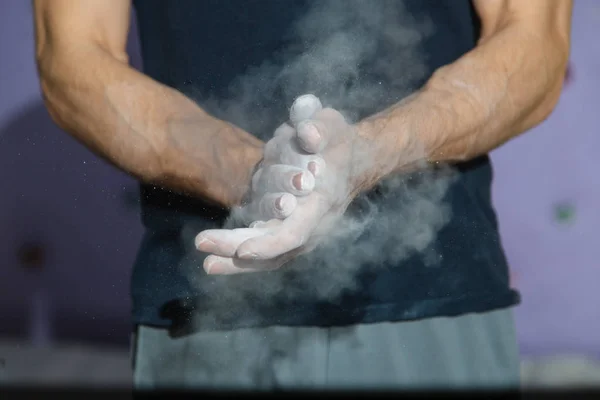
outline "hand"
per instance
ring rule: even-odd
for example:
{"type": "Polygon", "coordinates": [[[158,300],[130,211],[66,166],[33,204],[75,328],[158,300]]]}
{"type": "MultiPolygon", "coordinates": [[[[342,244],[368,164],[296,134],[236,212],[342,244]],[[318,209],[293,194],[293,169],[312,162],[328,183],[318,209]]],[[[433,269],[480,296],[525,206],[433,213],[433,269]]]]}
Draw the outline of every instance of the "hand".
{"type": "MultiPolygon", "coordinates": [[[[245,226],[254,221],[266,221],[274,218],[283,219],[289,216],[294,210],[297,204],[296,196],[301,197],[310,194],[314,187],[316,177],[320,176],[325,167],[324,162],[321,158],[302,149],[294,139],[295,131],[289,124],[285,123],[275,131],[274,136],[265,146],[263,152],[263,158],[259,164],[252,178],[251,187],[244,205],[233,210],[229,225],[240,226],[245,226]]],[[[322,108],[320,101],[315,96],[305,96],[299,100],[297,107],[293,107],[290,111],[290,122],[295,125],[306,115],[310,115],[322,108]]]]}
{"type": "Polygon", "coordinates": [[[250,228],[230,230],[209,230],[201,232],[196,239],[196,245],[199,250],[213,254],[205,258],[204,267],[208,274],[226,274],[274,269],[279,267],[298,255],[311,250],[333,233],[332,229],[351,201],[368,182],[365,174],[369,159],[364,142],[359,136],[355,127],[347,123],[340,113],[332,109],[317,110],[309,119],[297,121],[295,141],[309,154],[320,153],[327,166],[319,176],[314,191],[308,195],[298,199],[298,205],[292,214],[283,221],[274,220],[267,223],[255,223],[250,228]]]}

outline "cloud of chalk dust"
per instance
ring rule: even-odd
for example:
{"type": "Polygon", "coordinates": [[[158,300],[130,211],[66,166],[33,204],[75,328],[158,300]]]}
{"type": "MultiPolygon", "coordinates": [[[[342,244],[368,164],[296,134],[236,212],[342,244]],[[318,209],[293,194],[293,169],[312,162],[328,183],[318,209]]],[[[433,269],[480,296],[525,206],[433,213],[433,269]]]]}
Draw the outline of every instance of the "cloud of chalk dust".
{"type": "MultiPolygon", "coordinates": [[[[210,102],[209,109],[214,113],[268,140],[276,126],[271,121],[274,108],[280,105],[278,125],[285,121],[288,109],[297,96],[308,93],[316,94],[324,105],[337,109],[352,123],[397,103],[416,89],[426,78],[426,55],[421,53],[420,45],[433,31],[427,20],[418,20],[404,9],[400,0],[332,0],[313,2],[307,12],[290,30],[293,36],[289,49],[263,65],[251,69],[233,85],[230,99],[210,102]],[[281,99],[276,106],[268,102],[273,98],[281,99]]],[[[362,196],[351,207],[330,238],[318,249],[285,266],[280,271],[211,278],[210,285],[206,284],[206,277],[197,262],[189,275],[191,284],[208,295],[204,306],[213,312],[207,314],[199,313],[197,321],[205,326],[232,315],[232,310],[245,308],[257,298],[284,297],[291,299],[309,294],[321,300],[335,301],[341,294],[358,286],[357,271],[366,265],[383,268],[397,265],[416,253],[423,253],[429,264],[440,261],[432,246],[436,235],[450,218],[450,212],[443,199],[452,179],[452,173],[422,169],[414,175],[393,177],[382,183],[373,194],[362,196]]],[[[201,229],[191,223],[184,232],[192,253],[194,237],[201,229]]]]}

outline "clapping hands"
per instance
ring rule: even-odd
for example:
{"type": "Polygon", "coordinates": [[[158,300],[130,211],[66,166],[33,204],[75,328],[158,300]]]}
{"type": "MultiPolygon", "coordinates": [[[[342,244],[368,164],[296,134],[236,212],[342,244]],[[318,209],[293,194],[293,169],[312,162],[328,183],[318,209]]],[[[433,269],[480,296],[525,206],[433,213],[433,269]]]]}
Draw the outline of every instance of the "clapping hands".
{"type": "Polygon", "coordinates": [[[355,127],[347,123],[340,113],[332,109],[323,109],[319,100],[311,95],[304,95],[295,101],[290,111],[290,124],[283,124],[276,131],[273,138],[265,144],[263,161],[253,176],[248,203],[233,212],[233,216],[247,224],[247,228],[205,230],[196,237],[196,246],[198,250],[211,254],[204,260],[204,270],[210,274],[230,274],[271,270],[278,268],[299,255],[312,250],[332,233],[336,223],[352,200],[365,185],[365,169],[358,151],[364,147],[355,127]]]}

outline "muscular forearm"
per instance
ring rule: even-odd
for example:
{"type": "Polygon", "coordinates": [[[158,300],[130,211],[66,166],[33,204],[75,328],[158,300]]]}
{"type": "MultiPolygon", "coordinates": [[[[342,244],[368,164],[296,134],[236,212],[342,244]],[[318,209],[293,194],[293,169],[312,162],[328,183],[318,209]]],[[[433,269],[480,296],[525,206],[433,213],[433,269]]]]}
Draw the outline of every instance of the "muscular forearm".
{"type": "Polygon", "coordinates": [[[519,26],[508,26],[481,43],[473,50],[455,62],[438,70],[421,91],[402,102],[357,124],[361,135],[372,143],[380,160],[378,178],[409,167],[418,161],[439,162],[454,162],[468,160],[489,152],[515,136],[543,121],[551,112],[559,97],[566,67],[568,52],[568,40],[559,36],[551,39],[537,36],[519,26]]]}
{"type": "Polygon", "coordinates": [[[97,154],[141,180],[200,197],[225,207],[237,205],[246,191],[252,169],[262,156],[262,142],[233,125],[212,117],[178,91],[158,83],[128,66],[124,56],[119,57],[93,44],[51,49],[52,42],[38,47],[38,61],[41,83],[47,107],[55,121],[63,128],[97,154]]]}

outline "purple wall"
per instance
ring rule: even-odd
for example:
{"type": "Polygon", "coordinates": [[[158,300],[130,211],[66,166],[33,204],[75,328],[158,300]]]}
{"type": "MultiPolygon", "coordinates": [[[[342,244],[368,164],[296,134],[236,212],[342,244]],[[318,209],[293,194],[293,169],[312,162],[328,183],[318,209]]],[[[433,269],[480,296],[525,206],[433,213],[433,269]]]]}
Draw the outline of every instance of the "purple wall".
{"type": "Polygon", "coordinates": [[[600,46],[597,39],[600,35],[600,2],[593,0],[576,0],[574,9],[570,71],[560,102],[554,113],[545,123],[496,151],[492,156],[495,168],[494,198],[500,221],[503,240],[514,274],[515,286],[521,290],[524,302],[517,310],[519,334],[523,352],[532,353],[563,351],[583,351],[600,356],[600,298],[597,287],[600,277],[600,178],[599,137],[600,117],[600,46]]]}
{"type": "MultiPolygon", "coordinates": [[[[136,189],[136,182],[100,160],[57,128],[50,119],[41,102],[33,55],[33,32],[30,1],[10,0],[0,4],[0,189],[3,193],[0,199],[0,333],[24,335],[30,334],[37,341],[49,340],[51,336],[66,337],[88,337],[99,340],[127,343],[129,308],[129,274],[142,231],[136,205],[127,199],[136,189]],[[19,247],[40,242],[45,251],[43,267],[38,270],[24,270],[19,260],[19,247]]],[[[136,37],[132,36],[131,54],[134,65],[139,65],[136,37]]]]}
{"type": "MultiPolygon", "coordinates": [[[[4,0],[0,6],[0,185],[3,195],[0,199],[0,334],[30,335],[38,344],[53,338],[86,338],[127,343],[129,307],[128,289],[130,269],[142,231],[135,203],[129,200],[136,188],[134,181],[101,161],[54,126],[42,106],[35,72],[30,3],[19,0],[4,0]],[[43,266],[39,271],[25,271],[19,262],[18,249],[26,243],[41,243],[45,251],[43,266]]],[[[492,154],[495,168],[494,196],[500,220],[503,239],[514,274],[514,284],[521,290],[524,300],[517,310],[519,339],[524,353],[553,353],[571,351],[600,355],[600,309],[594,285],[600,278],[600,243],[594,228],[600,225],[598,206],[600,198],[600,162],[596,154],[599,147],[597,94],[600,90],[600,54],[595,43],[600,31],[600,3],[593,0],[577,0],[575,8],[573,31],[572,74],[556,112],[546,123],[492,154]]],[[[140,63],[134,35],[130,47],[134,66],[140,63]]],[[[35,260],[35,252],[29,251],[29,258],[35,260]]]]}

